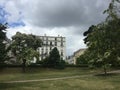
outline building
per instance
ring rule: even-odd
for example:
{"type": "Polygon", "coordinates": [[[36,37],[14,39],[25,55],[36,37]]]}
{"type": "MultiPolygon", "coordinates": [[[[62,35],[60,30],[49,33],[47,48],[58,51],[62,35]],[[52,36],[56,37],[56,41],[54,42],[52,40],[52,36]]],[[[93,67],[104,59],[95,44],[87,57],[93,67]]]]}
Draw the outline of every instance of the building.
{"type": "Polygon", "coordinates": [[[80,49],[76,51],[75,51],[73,55],[69,56],[68,60],[67,60],[69,64],[76,64],[76,61],[79,56],[83,54],[84,54],[84,53],[86,49],[80,49]]]}
{"type": "Polygon", "coordinates": [[[58,50],[61,57],[61,59],[66,60],[66,44],[65,37],[60,36],[58,35],[57,37],[53,36],[49,36],[43,35],[45,36],[38,36],[42,41],[43,42],[42,47],[38,47],[40,48],[38,49],[40,54],[40,58],[38,59],[42,60],[46,58],[49,54],[51,50],[55,47],[57,47],[58,50]]]}
{"type": "Polygon", "coordinates": [[[74,64],[74,60],[72,59],[74,59],[74,55],[70,55],[72,56],[68,56],[67,59],[67,63],[70,64],[74,64]]]}
{"type": "Polygon", "coordinates": [[[86,49],[81,49],[77,50],[75,53],[74,51],[74,56],[73,61],[74,59],[74,64],[76,64],[76,62],[77,58],[83,54],[84,54],[84,53],[86,49]]]}

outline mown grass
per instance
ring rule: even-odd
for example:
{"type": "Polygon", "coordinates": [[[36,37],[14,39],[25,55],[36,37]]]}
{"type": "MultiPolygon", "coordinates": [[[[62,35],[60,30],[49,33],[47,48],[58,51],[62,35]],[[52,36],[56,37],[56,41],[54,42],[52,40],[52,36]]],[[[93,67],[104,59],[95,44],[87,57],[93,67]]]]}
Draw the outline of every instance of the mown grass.
{"type": "Polygon", "coordinates": [[[101,73],[101,70],[92,70],[85,68],[67,68],[64,70],[47,69],[39,68],[36,69],[30,68],[25,74],[21,73],[21,69],[17,69],[17,72],[16,69],[7,69],[4,71],[0,73],[0,90],[120,90],[120,74],[116,74],[105,77],[106,76],[97,76],[94,74],[101,73]],[[24,80],[28,80],[50,78],[63,77],[70,76],[74,76],[77,75],[81,76],[88,75],[84,77],[75,78],[71,79],[58,80],[44,81],[35,82],[19,83],[4,83],[2,82],[10,81],[24,80]],[[92,74],[93,76],[90,75],[92,74]]]}
{"type": "Polygon", "coordinates": [[[0,74],[1,74],[0,79],[0,81],[9,81],[13,80],[11,81],[16,80],[16,81],[19,80],[29,80],[38,79],[51,78],[64,77],[69,76],[82,75],[89,74],[95,71],[93,70],[90,71],[88,68],[81,68],[83,69],[77,68],[67,68],[63,70],[52,69],[46,68],[28,68],[26,71],[26,73],[22,73],[22,72],[21,68],[7,68],[2,72],[0,74]]]}

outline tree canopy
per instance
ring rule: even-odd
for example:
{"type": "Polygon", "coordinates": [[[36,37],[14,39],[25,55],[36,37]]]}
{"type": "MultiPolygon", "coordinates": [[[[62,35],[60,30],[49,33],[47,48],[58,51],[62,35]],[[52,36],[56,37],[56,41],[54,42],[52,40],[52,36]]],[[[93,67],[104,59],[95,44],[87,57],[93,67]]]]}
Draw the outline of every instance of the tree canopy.
{"type": "Polygon", "coordinates": [[[50,67],[55,67],[59,64],[60,60],[60,57],[58,49],[56,47],[54,48],[53,49],[50,53],[49,57],[49,61],[48,62],[50,67]]]}
{"type": "Polygon", "coordinates": [[[6,37],[6,33],[5,33],[7,26],[3,24],[0,23],[0,64],[3,64],[7,56],[6,47],[5,43],[6,37]]]}
{"type": "Polygon", "coordinates": [[[105,74],[106,72],[106,68],[110,66],[115,66],[120,65],[120,51],[119,53],[120,49],[120,0],[112,0],[110,4],[109,5],[108,9],[103,12],[108,14],[108,16],[105,21],[97,25],[93,25],[90,27],[89,27],[88,31],[84,32],[85,39],[84,40],[85,44],[87,44],[89,53],[86,53],[90,55],[89,60],[90,65],[104,67],[105,74]]]}
{"type": "Polygon", "coordinates": [[[15,57],[16,55],[17,61],[22,61],[22,63],[24,58],[28,63],[32,60],[33,60],[35,56],[38,61],[39,59],[39,52],[37,50],[39,46],[40,48],[42,43],[41,38],[40,40],[37,36],[30,34],[30,35],[19,33],[21,32],[17,32],[16,35],[15,34],[12,38],[12,45],[11,43],[10,48],[12,52],[14,55],[15,57]]]}
{"type": "Polygon", "coordinates": [[[65,68],[65,61],[60,58],[60,55],[58,50],[57,47],[54,47],[49,54],[49,56],[44,59],[42,65],[43,63],[43,67],[44,66],[52,68],[63,69],[65,68]]]}

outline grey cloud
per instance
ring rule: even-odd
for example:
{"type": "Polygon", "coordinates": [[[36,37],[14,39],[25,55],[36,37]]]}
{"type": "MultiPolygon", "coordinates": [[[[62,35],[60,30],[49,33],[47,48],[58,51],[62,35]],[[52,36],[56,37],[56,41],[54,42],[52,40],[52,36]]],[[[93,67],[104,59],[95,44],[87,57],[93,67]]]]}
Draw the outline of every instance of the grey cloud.
{"type": "Polygon", "coordinates": [[[30,12],[28,16],[28,13],[26,17],[28,17],[27,20],[32,24],[42,27],[58,27],[75,26],[85,25],[89,26],[89,25],[98,23],[104,20],[105,17],[106,16],[101,13],[106,9],[108,5],[108,1],[111,1],[109,0],[103,1],[102,5],[98,6],[97,7],[97,3],[99,3],[99,0],[50,0],[52,1],[49,0],[45,1],[38,1],[37,5],[36,3],[36,8],[33,7],[31,14],[30,16],[30,12]],[[104,4],[105,3],[107,4],[104,4]]]}

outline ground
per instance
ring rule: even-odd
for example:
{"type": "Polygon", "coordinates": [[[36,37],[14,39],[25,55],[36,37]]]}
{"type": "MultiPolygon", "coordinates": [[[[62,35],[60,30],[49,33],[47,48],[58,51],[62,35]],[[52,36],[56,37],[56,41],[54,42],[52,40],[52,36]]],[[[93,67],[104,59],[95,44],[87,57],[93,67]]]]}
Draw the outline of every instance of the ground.
{"type": "Polygon", "coordinates": [[[64,70],[60,70],[40,68],[29,68],[26,73],[22,73],[22,70],[19,68],[13,68],[9,69],[6,69],[0,72],[0,90],[120,90],[120,75],[118,72],[113,74],[111,74],[108,76],[107,77],[99,75],[99,73],[102,73],[102,71],[100,68],[99,70],[97,69],[79,68],[67,68],[64,70]]]}

